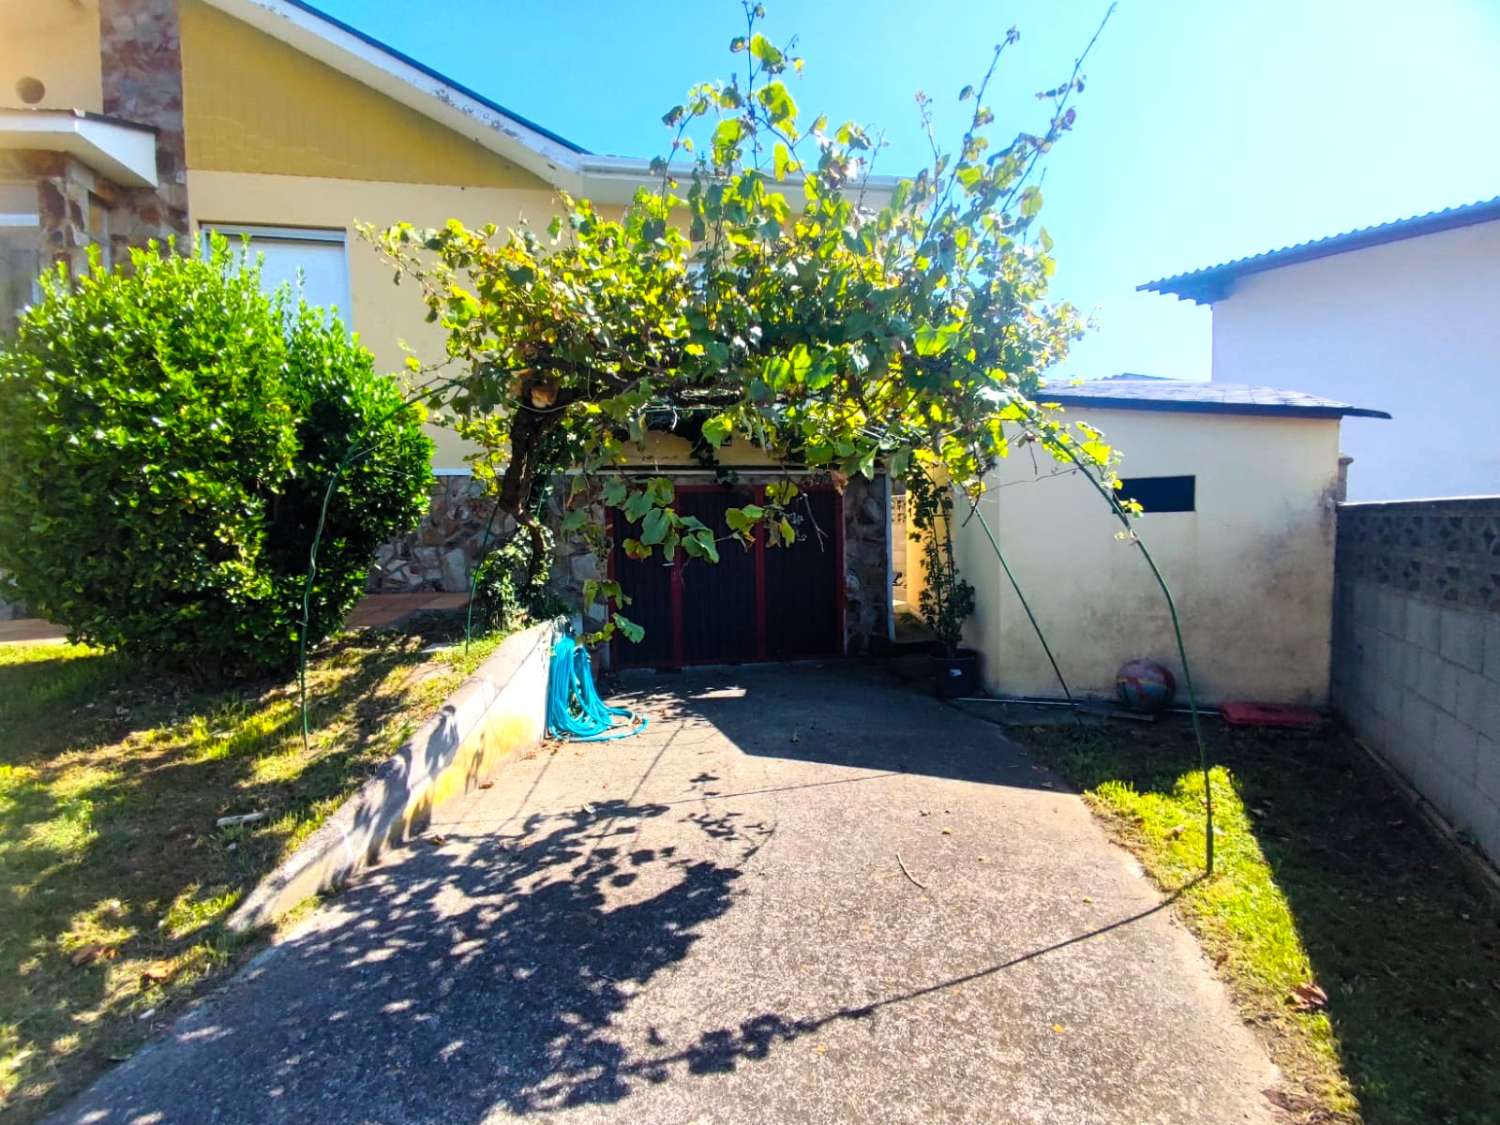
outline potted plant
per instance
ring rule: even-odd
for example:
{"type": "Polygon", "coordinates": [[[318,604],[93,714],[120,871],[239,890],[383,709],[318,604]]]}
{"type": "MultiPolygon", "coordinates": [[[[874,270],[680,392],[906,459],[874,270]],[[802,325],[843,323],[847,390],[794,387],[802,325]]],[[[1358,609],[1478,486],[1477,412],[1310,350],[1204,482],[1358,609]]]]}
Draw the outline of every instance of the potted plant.
{"type": "Polygon", "coordinates": [[[975,589],[958,574],[950,531],[952,500],[949,490],[923,479],[911,488],[914,500],[913,521],[921,532],[926,575],[919,602],[922,618],[936,638],[932,658],[935,693],[942,698],[954,698],[972,694],[978,686],[981,653],[961,647],[963,623],[975,610],[975,589]]]}

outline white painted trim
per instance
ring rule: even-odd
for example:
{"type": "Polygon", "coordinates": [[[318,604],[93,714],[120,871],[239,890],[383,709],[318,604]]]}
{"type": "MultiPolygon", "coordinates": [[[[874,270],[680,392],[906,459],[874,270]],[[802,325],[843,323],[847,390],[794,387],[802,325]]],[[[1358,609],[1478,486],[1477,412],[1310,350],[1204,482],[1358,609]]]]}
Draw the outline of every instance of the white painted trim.
{"type": "Polygon", "coordinates": [[[121,187],[153,187],[157,185],[156,136],[152,130],[71,110],[0,109],[0,149],[34,149],[69,153],[121,187]]]}
{"type": "Polygon", "coordinates": [[[290,241],[331,242],[343,244],[347,242],[347,232],[341,228],[316,228],[284,227],[249,224],[219,223],[203,219],[199,224],[200,230],[206,233],[210,231],[223,234],[227,237],[237,237],[241,235],[290,241]]]}
{"type": "MultiPolygon", "coordinates": [[[[580,160],[581,194],[594,202],[622,204],[630,202],[639,188],[657,189],[661,181],[661,173],[650,171],[650,161],[635,158],[600,156],[586,156],[580,160]]],[[[866,203],[878,207],[886,205],[902,178],[886,175],[871,175],[864,187],[866,203]]],[[[797,212],[806,204],[803,189],[804,175],[789,176],[785,182],[769,184],[770,188],[782,194],[797,212]]],[[[694,166],[679,163],[671,166],[671,175],[682,183],[690,180],[694,166]]],[[[850,195],[858,195],[860,185],[856,183],[850,190],[850,195]]]]}
{"type": "Polygon", "coordinates": [[[0,228],[17,229],[39,228],[40,224],[40,218],[38,214],[32,213],[0,213],[0,228]]]}

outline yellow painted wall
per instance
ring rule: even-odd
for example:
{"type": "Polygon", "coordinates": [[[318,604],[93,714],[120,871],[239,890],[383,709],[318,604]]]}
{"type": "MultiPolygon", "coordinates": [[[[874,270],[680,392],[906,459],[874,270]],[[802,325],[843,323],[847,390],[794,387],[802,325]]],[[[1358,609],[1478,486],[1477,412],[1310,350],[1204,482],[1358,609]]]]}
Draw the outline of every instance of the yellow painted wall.
{"type": "MultiPolygon", "coordinates": [[[[1337,474],[1337,421],[1073,408],[1069,415],[1094,422],[1125,455],[1123,477],[1196,474],[1196,512],[1146,514],[1135,524],[1175,593],[1200,699],[1325,703],[1329,680],[1335,516],[1330,498],[1337,474]]],[[[1183,684],[1165,605],[1137,548],[1114,537],[1120,526],[1088,483],[1074,474],[1039,478],[1029,457],[1012,457],[994,475],[982,506],[1074,692],[1113,696],[1115,671],[1128,657],[1145,656],[1165,664],[1183,684]]],[[[961,571],[976,588],[978,607],[967,634],[984,655],[986,685],[999,694],[1061,696],[1056,679],[980,528],[973,522],[955,534],[961,571]]]]}
{"type": "Polygon", "coordinates": [[[26,107],[16,92],[16,81],[24,75],[40,79],[46,87],[46,96],[32,108],[76,108],[96,112],[102,111],[102,83],[99,47],[99,20],[96,0],[0,0],[0,108],[26,107]]]}
{"type": "Polygon", "coordinates": [[[199,0],[182,0],[184,107],[188,166],[193,169],[286,174],[356,180],[541,189],[538,178],[476,143],[199,0]]]}
{"type": "MultiPolygon", "coordinates": [[[[420,226],[438,226],[451,217],[475,226],[492,221],[503,229],[515,226],[523,217],[536,227],[545,227],[553,212],[554,196],[550,190],[522,190],[269,175],[189,169],[188,183],[192,222],[307,227],[344,230],[348,252],[351,325],[375,356],[378,370],[403,371],[404,354],[396,341],[404,339],[427,362],[443,355],[443,334],[425,321],[426,310],[414,286],[393,284],[391,271],[353,229],[355,219],[383,226],[406,219],[420,226]]],[[[463,469],[467,446],[449,431],[433,431],[438,447],[434,462],[437,469],[463,469]]]]}
{"type": "MultiPolygon", "coordinates": [[[[631,467],[644,471],[703,467],[692,453],[692,444],[688,440],[670,432],[653,431],[646,433],[643,450],[629,450],[631,467]]],[[[718,449],[716,455],[721,465],[732,467],[757,467],[776,468],[777,464],[768,455],[764,449],[739,439],[734,439],[718,449]]]]}

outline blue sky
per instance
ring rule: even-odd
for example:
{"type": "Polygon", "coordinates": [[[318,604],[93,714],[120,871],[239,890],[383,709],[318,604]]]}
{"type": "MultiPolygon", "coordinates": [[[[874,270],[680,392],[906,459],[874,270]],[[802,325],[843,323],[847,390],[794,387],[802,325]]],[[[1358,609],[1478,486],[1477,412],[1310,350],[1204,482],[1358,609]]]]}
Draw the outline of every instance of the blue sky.
{"type": "MultiPolygon", "coordinates": [[[[1309,238],[1500,194],[1500,0],[1123,0],[1088,65],[1076,132],[1049,158],[1042,215],[1060,259],[1054,292],[1094,314],[1098,329],[1072,353],[1060,375],[1092,378],[1128,370],[1181,378],[1208,377],[1211,314],[1173,298],[1132,292],[1142,281],[1309,238]]],[[[398,0],[312,0],[324,9],[595,152],[647,156],[659,153],[666,134],[658,119],[694,82],[728,72],[727,41],[743,29],[738,0],[621,3],[617,0],[446,0],[441,6],[398,0]]],[[[767,0],[767,33],[778,42],[795,33],[808,67],[792,91],[802,109],[882,127],[891,146],[880,157],[881,172],[918,168],[925,150],[911,98],[920,87],[935,97],[952,136],[960,130],[956,91],[983,71],[991,46],[1013,24],[1022,32],[995,85],[996,139],[1043,121],[1033,92],[1061,81],[1108,5],[1102,0],[864,0],[767,0]]]]}

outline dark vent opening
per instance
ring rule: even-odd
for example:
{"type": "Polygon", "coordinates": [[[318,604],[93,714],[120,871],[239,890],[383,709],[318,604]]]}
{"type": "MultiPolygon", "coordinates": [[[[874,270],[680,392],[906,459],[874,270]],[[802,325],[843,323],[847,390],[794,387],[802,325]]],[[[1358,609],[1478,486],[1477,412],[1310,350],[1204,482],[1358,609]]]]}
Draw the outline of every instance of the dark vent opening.
{"type": "Polygon", "coordinates": [[[1153,477],[1122,478],[1120,493],[1122,499],[1136,500],[1146,513],[1195,512],[1195,475],[1153,477]]]}

